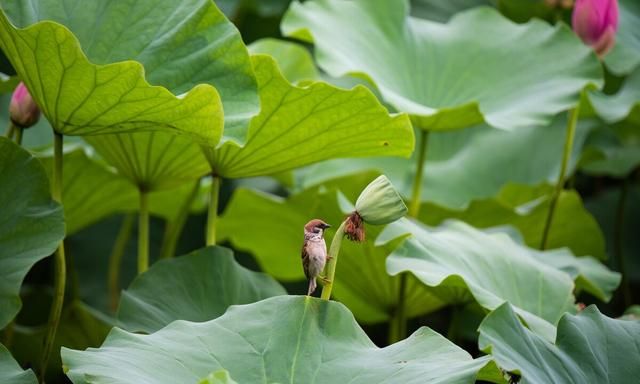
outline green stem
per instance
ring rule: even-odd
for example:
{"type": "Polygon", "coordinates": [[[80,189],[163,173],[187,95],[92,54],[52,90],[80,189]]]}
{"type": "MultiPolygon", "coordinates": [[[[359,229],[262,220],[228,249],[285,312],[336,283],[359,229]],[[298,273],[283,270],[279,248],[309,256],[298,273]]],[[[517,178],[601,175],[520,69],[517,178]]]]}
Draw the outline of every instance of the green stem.
{"type": "Polygon", "coordinates": [[[160,258],[169,258],[174,256],[179,238],[189,215],[191,207],[197,195],[200,184],[200,180],[197,180],[189,194],[184,201],[176,217],[172,220],[167,222],[163,239],[163,242],[161,247],[160,258]]]}
{"type": "MultiPolygon", "coordinates": [[[[407,273],[403,273],[398,276],[399,282],[398,297],[397,304],[389,325],[389,343],[391,344],[403,339],[406,337],[407,324],[406,313],[406,297],[407,273]]],[[[409,216],[417,218],[420,212],[421,204],[422,182],[424,167],[428,145],[429,131],[425,130],[421,130],[420,141],[417,158],[416,171],[413,182],[411,200],[409,204],[409,216]]]]}
{"type": "Polygon", "coordinates": [[[402,339],[400,335],[398,334],[400,327],[398,323],[399,321],[399,317],[394,314],[397,313],[397,308],[396,306],[396,311],[391,317],[389,321],[388,338],[388,344],[390,345],[402,339]]]}
{"type": "Polygon", "coordinates": [[[404,273],[399,276],[399,280],[398,303],[395,309],[395,311],[391,319],[388,340],[390,345],[405,338],[406,336],[407,325],[406,312],[405,313],[406,305],[406,295],[407,273],[404,273]]]}
{"type": "Polygon", "coordinates": [[[571,155],[576,128],[579,112],[579,106],[577,106],[569,111],[567,130],[560,172],[557,180],[553,194],[551,198],[549,209],[542,237],[540,248],[543,250],[547,248],[550,229],[552,225],[557,203],[563,189],[568,165],[571,155]]]}
{"type": "Polygon", "coordinates": [[[324,300],[330,300],[333,285],[338,258],[342,240],[344,236],[344,230],[346,222],[347,221],[343,221],[340,226],[337,230],[335,234],[329,249],[328,256],[328,261],[325,270],[326,272],[325,277],[327,281],[324,286],[320,297],[324,300]]]}
{"type": "Polygon", "coordinates": [[[119,231],[116,238],[112,251],[109,258],[108,271],[108,288],[110,308],[115,313],[118,304],[120,292],[119,285],[119,274],[123,257],[132,233],[133,225],[135,222],[135,214],[130,213],[124,217],[119,231]]]}
{"type": "Polygon", "coordinates": [[[220,177],[212,174],[212,183],[210,193],[209,205],[208,210],[208,215],[206,237],[206,246],[216,245],[216,227],[218,210],[219,198],[220,186],[221,182],[220,177]]]}
{"type": "Polygon", "coordinates": [[[421,199],[422,181],[424,166],[428,144],[429,131],[422,130],[419,150],[417,160],[417,165],[412,188],[412,195],[409,208],[409,215],[412,217],[418,217],[420,211],[421,199]]]}
{"type": "Polygon", "coordinates": [[[18,145],[20,145],[22,144],[23,132],[24,131],[23,128],[17,127],[16,127],[15,132],[15,140],[18,145]]]}
{"type": "MultiPolygon", "coordinates": [[[[66,278],[66,266],[64,248],[64,241],[61,241],[55,254],[55,268],[54,293],[49,318],[49,325],[44,345],[39,380],[43,384],[48,363],[53,347],[56,334],[60,319],[64,301],[66,278]]],[[[54,162],[52,186],[52,198],[62,204],[62,188],[63,154],[63,136],[54,131],[54,162]]]]}
{"type": "Polygon", "coordinates": [[[147,270],[149,265],[149,216],[148,197],[148,193],[145,189],[140,189],[140,202],[139,213],[138,236],[138,274],[141,274],[147,270]]]}
{"type": "Polygon", "coordinates": [[[614,247],[615,257],[618,263],[618,269],[622,275],[622,279],[621,283],[625,306],[628,307],[632,304],[631,290],[629,285],[627,272],[624,257],[622,243],[623,245],[624,217],[624,212],[628,191],[628,178],[625,178],[621,190],[616,212],[616,219],[614,229],[614,234],[615,238],[614,247]]]}
{"type": "Polygon", "coordinates": [[[15,132],[16,126],[10,119],[9,124],[5,133],[5,137],[6,137],[11,140],[12,139],[15,132]]]}

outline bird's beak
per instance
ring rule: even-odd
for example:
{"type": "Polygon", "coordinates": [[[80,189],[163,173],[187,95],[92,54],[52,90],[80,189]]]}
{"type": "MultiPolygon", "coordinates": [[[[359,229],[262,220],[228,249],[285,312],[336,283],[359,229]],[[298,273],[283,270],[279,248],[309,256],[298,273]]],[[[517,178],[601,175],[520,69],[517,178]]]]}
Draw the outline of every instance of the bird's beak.
{"type": "Polygon", "coordinates": [[[321,225],[323,226],[323,229],[330,228],[331,226],[331,225],[324,223],[326,224],[321,225]]]}

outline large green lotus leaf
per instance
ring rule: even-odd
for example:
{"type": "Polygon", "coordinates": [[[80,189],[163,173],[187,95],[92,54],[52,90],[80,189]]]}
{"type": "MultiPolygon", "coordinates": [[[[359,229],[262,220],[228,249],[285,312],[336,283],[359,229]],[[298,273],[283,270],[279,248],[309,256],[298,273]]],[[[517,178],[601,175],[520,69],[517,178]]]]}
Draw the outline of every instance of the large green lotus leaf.
{"type": "Polygon", "coordinates": [[[591,134],[587,143],[588,149],[595,150],[595,156],[588,161],[584,161],[582,167],[588,173],[598,175],[610,175],[616,177],[623,178],[633,171],[640,163],[640,66],[628,76],[618,92],[610,95],[599,92],[593,92],[589,93],[589,99],[595,111],[607,124],[601,126],[591,134]]]}
{"type": "Polygon", "coordinates": [[[492,0],[450,0],[445,2],[438,0],[411,0],[410,12],[412,16],[440,22],[446,22],[457,13],[468,9],[482,5],[489,6],[493,5],[494,1],[492,0]]]}
{"type": "Polygon", "coordinates": [[[595,149],[597,156],[589,161],[584,162],[582,168],[588,173],[598,175],[609,175],[622,178],[631,173],[640,163],[640,67],[639,67],[629,75],[618,92],[612,95],[608,95],[600,92],[591,92],[589,96],[590,102],[596,112],[607,124],[600,127],[591,134],[587,143],[589,149],[595,149]]]}
{"type": "Polygon", "coordinates": [[[287,41],[270,38],[263,38],[252,43],[247,47],[252,54],[266,54],[271,56],[275,59],[282,74],[289,82],[294,83],[304,80],[315,80],[319,78],[319,74],[312,57],[309,51],[303,46],[299,44],[287,41]]]}
{"type": "Polygon", "coordinates": [[[616,94],[609,95],[596,91],[589,92],[589,98],[597,114],[607,123],[615,123],[627,119],[640,126],[640,68],[638,68],[626,79],[621,88],[616,94]]]}
{"type": "Polygon", "coordinates": [[[574,301],[573,291],[574,285],[569,275],[538,260],[536,251],[519,244],[502,232],[490,233],[479,230],[459,221],[450,221],[436,228],[430,228],[409,219],[402,219],[387,226],[376,242],[383,243],[405,236],[406,240],[387,258],[387,270],[392,276],[404,272],[410,272],[428,286],[445,288],[449,286],[468,289],[478,303],[488,310],[493,310],[506,301],[512,303],[531,328],[551,341],[555,334],[555,326],[564,312],[572,310],[574,301]]]}
{"type": "Polygon", "coordinates": [[[21,306],[19,294],[22,281],[31,267],[38,261],[52,254],[65,234],[65,228],[62,207],[51,199],[48,180],[45,170],[34,156],[5,137],[0,137],[0,205],[2,212],[0,222],[0,329],[8,324],[18,312],[21,306]]]}
{"type": "MultiPolygon", "coordinates": [[[[75,233],[84,228],[116,213],[137,211],[139,203],[138,191],[127,179],[116,173],[112,169],[89,154],[87,147],[75,146],[65,146],[63,162],[63,200],[66,229],[68,235],[75,233]]],[[[185,185],[178,188],[166,191],[153,192],[149,194],[150,208],[151,213],[169,220],[177,215],[182,202],[191,191],[193,185],[185,185]]],[[[52,152],[48,151],[38,154],[39,159],[51,177],[53,162],[52,152]]]]}
{"type": "Polygon", "coordinates": [[[177,97],[163,87],[149,85],[144,78],[144,70],[140,63],[130,61],[105,65],[93,65],[83,53],[76,38],[67,28],[56,23],[47,21],[35,24],[25,29],[16,29],[0,11],[0,47],[6,54],[54,129],[58,132],[67,135],[84,135],[142,130],[166,129],[179,133],[189,135],[203,143],[217,144],[222,134],[222,106],[217,91],[211,86],[202,84],[195,87],[185,95],[177,97]],[[46,66],[46,72],[40,69],[46,66]]]}
{"type": "Polygon", "coordinates": [[[587,173],[593,175],[606,176],[610,176],[623,179],[636,169],[640,164],[640,147],[634,145],[628,147],[616,142],[600,143],[596,149],[600,157],[586,163],[581,169],[587,173]]]}
{"type": "Polygon", "coordinates": [[[38,382],[36,377],[32,370],[23,370],[13,358],[10,353],[4,345],[0,344],[0,382],[7,384],[35,384],[38,382]]]}
{"type": "MultiPolygon", "coordinates": [[[[563,191],[558,201],[554,221],[549,234],[549,248],[570,247],[571,250],[564,249],[553,252],[539,252],[536,258],[547,260],[548,264],[566,272],[575,280],[578,290],[583,289],[603,301],[608,301],[620,282],[620,275],[607,269],[604,265],[588,255],[596,256],[601,259],[606,259],[604,236],[593,216],[583,206],[579,195],[573,191],[563,191]],[[584,257],[574,257],[575,253],[584,257]]],[[[537,188],[532,188],[516,185],[508,185],[496,198],[474,201],[463,211],[452,210],[432,204],[423,204],[420,214],[420,220],[427,225],[437,225],[448,219],[456,219],[461,220],[477,228],[487,228],[506,225],[515,227],[519,231],[520,241],[533,248],[539,247],[549,208],[549,194],[553,188],[544,184],[537,188]]]]}
{"type": "MultiPolygon", "coordinates": [[[[266,193],[243,189],[237,189],[218,223],[220,239],[227,239],[238,249],[246,250],[253,254],[263,270],[280,280],[296,281],[305,279],[300,259],[300,251],[303,241],[303,227],[311,218],[321,218],[336,228],[346,215],[341,211],[336,194],[336,185],[353,201],[364,187],[378,175],[366,173],[335,181],[323,189],[315,188],[293,195],[286,200],[266,193]],[[253,225],[246,226],[249,219],[253,225]]],[[[387,321],[394,312],[397,305],[400,281],[389,276],[385,269],[385,260],[391,251],[391,246],[375,246],[373,242],[381,228],[367,225],[367,242],[357,244],[344,240],[342,244],[333,293],[338,299],[349,307],[359,321],[370,323],[387,321]]],[[[429,290],[412,276],[408,281],[407,312],[408,316],[416,316],[438,309],[446,304],[434,290],[429,290]]],[[[328,230],[326,237],[327,245],[333,240],[334,231],[328,230]]]]}
{"type": "Polygon", "coordinates": [[[503,15],[516,22],[520,23],[524,23],[533,18],[543,19],[552,22],[556,22],[559,15],[553,7],[549,6],[547,1],[539,0],[451,0],[447,1],[433,0],[410,0],[411,7],[410,11],[411,15],[421,18],[441,22],[446,22],[456,14],[468,9],[481,6],[492,6],[497,8],[503,15]]]}
{"type": "Polygon", "coordinates": [[[174,188],[195,180],[210,172],[210,167],[199,145],[187,137],[183,137],[164,132],[138,132],[134,133],[95,136],[85,138],[106,161],[117,169],[119,173],[140,189],[147,191],[154,191],[174,188]]]}
{"type": "Polygon", "coordinates": [[[2,0],[2,7],[14,24],[22,28],[43,20],[51,20],[62,24],[71,30],[79,42],[66,29],[52,23],[37,25],[22,31],[5,25],[4,36],[21,36],[28,40],[20,43],[20,54],[2,47],[47,114],[58,117],[51,122],[79,123],[82,128],[63,125],[64,129],[76,134],[84,134],[101,120],[111,132],[136,129],[158,129],[158,124],[206,135],[208,144],[215,146],[222,130],[222,108],[213,89],[198,84],[212,84],[220,94],[224,105],[225,138],[240,142],[244,139],[249,119],[259,110],[256,82],[247,50],[238,32],[211,0],[189,0],[178,2],[171,0],[90,0],[81,2],[28,0],[19,2],[2,0]],[[104,67],[88,65],[79,48],[83,49],[90,62],[102,65],[133,59],[144,66],[144,76],[151,84],[163,86],[176,95],[190,91],[187,100],[173,100],[165,89],[147,87],[140,66],[130,61],[104,67]],[[33,67],[47,65],[47,71],[38,74],[33,67]],[[25,42],[38,38],[38,50],[25,42]],[[64,114],[75,106],[82,107],[72,115],[64,114]],[[60,44],[55,41],[53,31],[57,33],[60,44]],[[103,79],[94,77],[93,73],[102,74],[103,79]],[[62,101],[60,105],[50,104],[58,99],[62,101]],[[41,35],[34,34],[43,27],[41,35]],[[113,123],[127,123],[119,127],[113,123]],[[118,102],[119,95],[125,97],[118,102]],[[127,116],[134,119],[129,123],[127,116]],[[64,80],[59,87],[58,80],[64,80]],[[148,119],[155,116],[157,121],[148,119]]]}
{"type": "Polygon", "coordinates": [[[602,315],[594,305],[588,307],[576,316],[569,314],[564,315],[558,324],[557,337],[553,343],[543,339],[522,326],[512,308],[505,303],[486,317],[479,329],[480,334],[479,343],[480,348],[486,351],[490,351],[500,366],[505,370],[518,372],[522,377],[520,383],[630,383],[640,376],[640,322],[617,320],[602,315]]]}
{"type": "Polygon", "coordinates": [[[605,58],[605,62],[608,68],[613,72],[620,75],[627,74],[631,72],[640,65],[640,4],[635,0],[619,0],[619,28],[616,37],[616,44],[611,52],[605,58]]]}
{"type": "Polygon", "coordinates": [[[556,114],[577,104],[584,86],[602,86],[602,72],[596,56],[564,25],[553,27],[536,19],[524,25],[516,25],[491,8],[485,7],[459,13],[447,25],[408,16],[408,3],[394,0],[361,0],[355,1],[319,0],[305,3],[294,2],[283,19],[283,34],[315,43],[317,62],[333,77],[353,73],[370,78],[377,86],[386,101],[400,111],[408,112],[417,126],[424,129],[443,130],[469,127],[484,121],[492,126],[507,129],[548,124],[556,114]]]}
{"type": "MultiPolygon", "coordinates": [[[[594,217],[586,209],[576,191],[563,191],[558,201],[554,222],[549,233],[549,249],[569,247],[571,251],[565,249],[554,252],[540,252],[538,258],[548,260],[548,264],[565,271],[576,281],[577,288],[585,290],[601,300],[608,301],[619,283],[620,277],[618,273],[611,272],[602,264],[588,255],[597,257],[603,261],[606,257],[604,236],[594,217]],[[576,258],[574,254],[584,256],[576,258]]],[[[547,185],[543,185],[533,188],[520,185],[508,185],[494,198],[474,201],[464,210],[454,210],[430,203],[423,204],[419,220],[428,225],[435,226],[448,219],[456,219],[461,220],[477,228],[486,228],[507,225],[515,227],[522,236],[522,241],[532,248],[539,247],[549,207],[549,198],[553,188],[547,185]]]]}
{"type": "MultiPolygon", "coordinates": [[[[449,218],[462,220],[477,228],[485,228],[503,225],[511,225],[519,230],[528,246],[535,248],[540,246],[548,214],[551,195],[554,187],[545,184],[534,187],[512,184],[506,184],[496,196],[484,199],[473,200],[463,209],[454,209],[431,203],[424,203],[420,211],[420,220],[427,225],[437,225],[449,218]]],[[[586,210],[578,193],[574,191],[563,191],[560,195],[556,208],[555,218],[549,233],[548,249],[568,247],[578,256],[590,255],[602,260],[606,259],[605,243],[603,234],[598,224],[591,214],[586,210]]]]}
{"type": "MultiPolygon", "coordinates": [[[[604,301],[609,301],[613,293],[620,283],[620,274],[610,270],[603,264],[590,256],[575,257],[570,249],[560,249],[566,240],[579,250],[585,248],[578,244],[580,240],[588,244],[597,244],[602,247],[602,253],[604,258],[604,237],[595,219],[586,210],[575,192],[563,191],[558,202],[554,222],[549,239],[554,238],[554,244],[548,248],[558,248],[554,251],[540,252],[530,249],[536,258],[568,274],[576,282],[576,292],[583,290],[604,301]],[[599,241],[588,241],[595,236],[599,241]],[[580,225],[585,220],[589,225],[580,225]],[[573,227],[579,229],[574,232],[573,227]],[[562,224],[556,227],[556,223],[562,224]]],[[[516,242],[528,245],[533,248],[539,247],[542,228],[549,208],[547,203],[541,212],[537,212],[540,202],[545,202],[548,197],[543,195],[551,188],[545,185],[532,189],[514,185],[510,185],[502,191],[500,196],[492,200],[474,201],[466,211],[448,210],[436,205],[424,204],[420,216],[421,221],[429,225],[436,225],[448,219],[459,219],[478,228],[488,228],[487,232],[503,231],[511,236],[516,242]],[[535,239],[532,243],[529,239],[535,239]]]]}
{"type": "MultiPolygon", "coordinates": [[[[21,145],[25,148],[32,150],[40,151],[44,148],[53,147],[54,135],[50,124],[46,118],[40,118],[37,123],[28,129],[23,131],[21,145]]],[[[13,88],[7,93],[0,94],[0,121],[9,121],[9,107],[12,96],[13,88]]],[[[71,142],[81,142],[82,140],[80,136],[67,136],[65,139],[65,149],[69,144],[71,142]]],[[[3,57],[1,50],[0,52],[0,58],[3,57]]],[[[50,153],[54,153],[52,149],[50,153]]]]}
{"type": "Polygon", "coordinates": [[[380,349],[367,337],[346,307],[339,303],[307,297],[293,296],[280,296],[252,304],[231,307],[223,316],[205,323],[178,321],[151,335],[132,334],[115,327],[101,348],[78,351],[63,348],[62,357],[69,377],[75,383],[130,383],[134,381],[152,381],[158,383],[195,383],[213,371],[225,369],[235,381],[246,383],[474,383],[477,372],[488,363],[487,356],[474,360],[469,354],[429,328],[421,328],[408,338],[391,346],[380,349]]]}
{"type": "Polygon", "coordinates": [[[137,277],[126,291],[122,293],[118,314],[118,324],[129,331],[153,333],[175,320],[185,320],[201,322],[211,320],[223,314],[230,305],[253,303],[268,297],[287,294],[284,288],[269,276],[261,273],[251,271],[237,264],[231,250],[220,247],[208,247],[184,256],[160,261],[152,266],[149,271],[137,277]]]}
{"type": "Polygon", "coordinates": [[[558,250],[543,252],[535,252],[538,260],[565,272],[575,280],[576,287],[576,291],[583,290],[604,301],[609,301],[620,283],[621,278],[621,274],[608,269],[599,261],[591,257],[575,257],[571,252],[566,249],[556,249],[558,250]]]}
{"type": "Polygon", "coordinates": [[[348,91],[322,82],[315,82],[303,87],[292,86],[281,74],[274,59],[265,55],[254,55],[253,59],[255,72],[258,80],[262,108],[260,114],[251,121],[245,146],[241,148],[233,143],[227,143],[217,150],[206,151],[214,173],[225,177],[236,178],[273,174],[327,159],[339,157],[393,156],[410,156],[414,146],[413,131],[407,115],[390,115],[369,90],[360,85],[348,91]]]}
{"type": "Polygon", "coordinates": [[[581,170],[592,175],[603,175],[624,178],[630,174],[640,163],[640,118],[637,123],[627,120],[611,125],[604,125],[592,132],[587,141],[585,147],[585,153],[581,162],[581,170]]]}
{"type": "MultiPolygon", "coordinates": [[[[475,127],[459,131],[430,133],[423,179],[422,200],[445,206],[461,208],[475,199],[495,197],[504,185],[511,182],[532,185],[547,181],[555,183],[559,172],[565,137],[566,117],[558,117],[551,126],[522,128],[515,132],[507,132],[484,126],[475,127]],[[527,159],[527,161],[514,161],[514,159],[527,159]]],[[[297,190],[301,190],[333,178],[357,173],[363,170],[376,170],[387,175],[403,196],[410,199],[416,166],[416,159],[387,158],[383,159],[353,159],[328,161],[295,171],[297,190]]],[[[594,126],[594,121],[581,121],[577,128],[568,174],[574,171],[588,133],[594,126]]]]}

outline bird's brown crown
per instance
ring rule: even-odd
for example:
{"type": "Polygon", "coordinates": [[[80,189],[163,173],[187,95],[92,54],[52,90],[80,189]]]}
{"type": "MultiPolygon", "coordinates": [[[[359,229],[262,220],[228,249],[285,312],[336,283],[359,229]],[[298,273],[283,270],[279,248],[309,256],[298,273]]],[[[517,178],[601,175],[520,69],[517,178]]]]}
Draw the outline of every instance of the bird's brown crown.
{"type": "Polygon", "coordinates": [[[313,232],[313,229],[318,227],[322,229],[328,228],[331,226],[330,225],[319,219],[314,219],[310,221],[305,225],[305,231],[309,232],[313,232]]]}

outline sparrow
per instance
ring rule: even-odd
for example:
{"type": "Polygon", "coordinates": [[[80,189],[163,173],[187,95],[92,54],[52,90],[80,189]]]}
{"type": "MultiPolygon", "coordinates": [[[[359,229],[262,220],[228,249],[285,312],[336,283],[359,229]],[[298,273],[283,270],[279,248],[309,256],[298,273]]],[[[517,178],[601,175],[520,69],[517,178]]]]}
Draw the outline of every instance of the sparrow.
{"type": "Polygon", "coordinates": [[[301,253],[302,261],[304,272],[309,281],[308,295],[310,296],[316,289],[316,279],[323,270],[327,260],[327,250],[325,241],[323,237],[324,230],[331,226],[320,219],[313,219],[304,226],[304,241],[301,253]]]}

